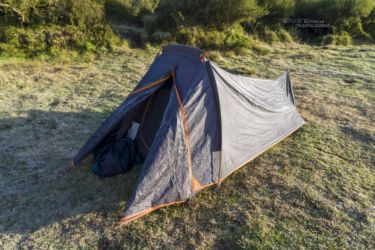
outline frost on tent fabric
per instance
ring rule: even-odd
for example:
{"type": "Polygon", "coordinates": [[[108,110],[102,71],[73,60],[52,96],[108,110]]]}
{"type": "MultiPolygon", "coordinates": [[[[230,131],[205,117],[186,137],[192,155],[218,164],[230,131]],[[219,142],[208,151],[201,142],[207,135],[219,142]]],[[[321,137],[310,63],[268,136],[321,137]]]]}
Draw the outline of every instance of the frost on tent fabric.
{"type": "Polygon", "coordinates": [[[178,45],[169,45],[164,47],[151,66],[147,73],[125,100],[100,126],[81,148],[73,160],[76,165],[87,156],[102,150],[109,144],[115,147],[125,139],[132,140],[135,152],[143,162],[137,185],[120,222],[125,224],[161,207],[184,202],[205,187],[219,183],[234,171],[248,162],[301,127],[304,123],[296,108],[288,71],[275,80],[256,79],[232,74],[222,69],[205,58],[203,51],[193,47],[178,45]]]}

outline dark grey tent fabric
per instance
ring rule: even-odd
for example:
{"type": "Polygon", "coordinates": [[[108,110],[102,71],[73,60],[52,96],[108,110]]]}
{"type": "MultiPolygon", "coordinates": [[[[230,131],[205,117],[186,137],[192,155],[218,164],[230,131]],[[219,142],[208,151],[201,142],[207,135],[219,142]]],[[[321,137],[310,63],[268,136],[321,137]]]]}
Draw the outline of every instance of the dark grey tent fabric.
{"type": "Polygon", "coordinates": [[[191,148],[192,168],[195,178],[202,187],[217,182],[219,177],[220,151],[220,126],[219,113],[217,109],[215,93],[208,73],[205,67],[202,67],[200,72],[197,73],[197,78],[192,84],[192,88],[185,101],[183,104],[185,108],[189,130],[189,141],[191,148]],[[203,168],[202,164],[206,164],[203,168]]]}
{"type": "Polygon", "coordinates": [[[192,192],[191,185],[191,178],[189,175],[189,162],[184,135],[184,128],[182,118],[178,111],[179,107],[178,101],[174,91],[171,95],[168,106],[165,112],[166,115],[163,120],[154,142],[151,146],[149,153],[152,157],[147,157],[142,170],[140,174],[140,178],[135,192],[124,215],[129,216],[156,206],[179,201],[183,201],[189,198],[192,192]]]}
{"type": "Polygon", "coordinates": [[[98,129],[81,148],[73,160],[77,164],[108,141],[117,140],[125,134],[133,121],[141,124],[136,140],[138,145],[143,145],[142,151],[145,159],[136,188],[124,212],[121,223],[127,223],[143,215],[161,207],[185,201],[203,188],[218,183],[236,169],[243,165],[303,125],[303,121],[296,109],[289,76],[287,72],[276,80],[264,80],[240,76],[229,73],[205,59],[203,50],[181,45],[169,45],[164,47],[161,54],[156,57],[148,72],[120,106],[98,129]]]}
{"type": "MultiPolygon", "coordinates": [[[[135,88],[136,89],[140,89],[152,83],[169,75],[173,69],[174,70],[181,95],[183,95],[187,92],[195,73],[203,66],[200,58],[195,55],[199,54],[203,54],[203,51],[191,47],[174,45],[176,46],[164,46],[162,55],[157,56],[146,74],[135,88]]],[[[159,84],[140,92],[135,95],[130,95],[112,114],[109,118],[105,120],[93,135],[89,139],[74,158],[73,163],[77,164],[84,158],[89,155],[98,144],[103,141],[103,139],[116,129],[121,122],[131,110],[145,100],[161,86],[159,84]]]]}

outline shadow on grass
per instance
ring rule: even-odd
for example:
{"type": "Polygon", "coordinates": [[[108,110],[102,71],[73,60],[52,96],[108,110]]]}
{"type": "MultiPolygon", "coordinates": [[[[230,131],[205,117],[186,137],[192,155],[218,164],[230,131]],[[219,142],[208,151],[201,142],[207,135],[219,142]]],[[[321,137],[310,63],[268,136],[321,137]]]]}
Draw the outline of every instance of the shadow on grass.
{"type": "Polygon", "coordinates": [[[351,136],[352,139],[360,142],[366,144],[371,143],[375,143],[375,137],[369,133],[368,133],[365,131],[361,131],[348,126],[343,126],[342,128],[341,126],[341,131],[346,134],[350,136],[351,136]]]}
{"type": "Polygon", "coordinates": [[[134,189],[139,171],[136,167],[130,173],[110,178],[100,179],[89,171],[93,160],[87,160],[77,167],[72,167],[70,163],[72,158],[79,148],[108,114],[91,112],[74,113],[56,112],[46,112],[33,109],[21,117],[0,119],[0,222],[0,233],[20,233],[31,232],[64,220],[77,220],[84,214],[100,212],[101,216],[116,221],[126,202],[134,189]]]}

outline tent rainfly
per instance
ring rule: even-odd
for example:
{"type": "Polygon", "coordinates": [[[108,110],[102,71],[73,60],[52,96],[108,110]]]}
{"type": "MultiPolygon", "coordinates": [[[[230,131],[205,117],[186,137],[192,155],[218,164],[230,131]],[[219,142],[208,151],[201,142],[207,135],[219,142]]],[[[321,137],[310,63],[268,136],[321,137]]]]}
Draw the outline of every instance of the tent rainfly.
{"type": "Polygon", "coordinates": [[[275,80],[264,80],[235,75],[224,70],[206,59],[202,50],[184,45],[166,45],[155,59],[147,73],[123,102],[102,124],[80,149],[72,162],[76,165],[93,152],[105,142],[114,141],[124,136],[133,122],[139,123],[140,127],[135,139],[138,150],[145,156],[136,188],[119,223],[126,224],[159,208],[184,202],[204,188],[219,183],[230,174],[256,157],[301,127],[304,123],[296,108],[288,71],[275,80]]]}

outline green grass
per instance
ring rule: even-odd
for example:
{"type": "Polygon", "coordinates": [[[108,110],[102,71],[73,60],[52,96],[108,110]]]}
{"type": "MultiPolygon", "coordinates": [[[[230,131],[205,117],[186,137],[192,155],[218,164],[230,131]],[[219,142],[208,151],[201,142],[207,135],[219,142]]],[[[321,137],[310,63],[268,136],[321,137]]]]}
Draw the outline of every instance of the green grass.
{"type": "Polygon", "coordinates": [[[126,226],[118,226],[117,221],[135,185],[137,172],[100,180],[90,172],[90,159],[78,168],[70,168],[70,161],[81,145],[104,119],[120,104],[134,85],[143,75],[152,61],[158,49],[123,51],[100,58],[80,62],[7,59],[0,59],[0,249],[93,248],[105,249],[132,248],[199,248],[234,249],[238,248],[269,249],[291,248],[338,249],[370,249],[375,247],[375,109],[375,46],[349,47],[316,47],[291,44],[273,46],[268,54],[251,53],[241,54],[215,52],[212,57],[221,66],[232,72],[247,74],[263,78],[276,78],[286,68],[290,68],[298,108],[307,123],[304,127],[229,177],[218,187],[211,187],[201,192],[186,204],[164,208],[139,219],[126,226]]]}

